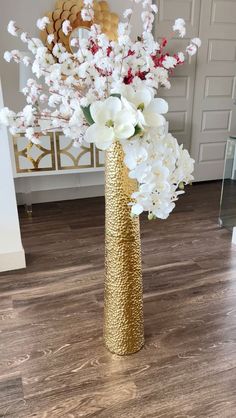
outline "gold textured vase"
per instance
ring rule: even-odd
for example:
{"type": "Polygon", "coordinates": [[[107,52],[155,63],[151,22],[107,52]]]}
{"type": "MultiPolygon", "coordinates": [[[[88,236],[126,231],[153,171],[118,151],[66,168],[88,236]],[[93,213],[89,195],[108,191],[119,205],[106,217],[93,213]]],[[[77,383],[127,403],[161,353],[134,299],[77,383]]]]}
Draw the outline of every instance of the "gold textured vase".
{"type": "Polygon", "coordinates": [[[104,321],[104,337],[106,347],[113,353],[120,355],[126,355],[134,353],[140,350],[144,343],[143,310],[142,274],[141,265],[141,251],[139,218],[131,219],[131,209],[129,205],[132,193],[135,189],[136,183],[128,177],[128,171],[123,162],[124,154],[120,144],[117,140],[106,153],[105,184],[106,212],[105,235],[105,263],[106,275],[105,279],[104,312],[105,316],[104,321]]]}

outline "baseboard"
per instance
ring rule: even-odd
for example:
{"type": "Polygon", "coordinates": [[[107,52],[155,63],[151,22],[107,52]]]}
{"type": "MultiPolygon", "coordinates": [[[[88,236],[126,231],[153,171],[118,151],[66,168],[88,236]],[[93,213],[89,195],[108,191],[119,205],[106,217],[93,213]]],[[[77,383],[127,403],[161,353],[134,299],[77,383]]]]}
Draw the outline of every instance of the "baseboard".
{"type": "MultiPolygon", "coordinates": [[[[87,198],[94,197],[104,196],[104,185],[95,185],[97,186],[78,187],[57,189],[32,191],[30,197],[32,204],[38,203],[51,202],[66,200],[70,200],[87,198]]],[[[20,193],[17,193],[17,201],[18,205],[24,204],[24,194],[20,193]]]]}
{"type": "Polygon", "coordinates": [[[20,251],[4,253],[0,254],[0,272],[4,272],[6,271],[22,269],[26,267],[25,254],[23,247],[20,251]]]}

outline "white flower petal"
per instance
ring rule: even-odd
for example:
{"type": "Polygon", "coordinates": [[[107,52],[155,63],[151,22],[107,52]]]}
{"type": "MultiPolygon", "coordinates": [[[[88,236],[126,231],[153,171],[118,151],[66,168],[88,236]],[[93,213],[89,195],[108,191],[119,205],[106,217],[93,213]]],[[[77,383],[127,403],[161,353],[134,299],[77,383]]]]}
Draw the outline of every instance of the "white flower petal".
{"type": "Polygon", "coordinates": [[[114,132],[112,128],[110,128],[96,124],[94,124],[88,128],[85,134],[85,141],[89,143],[95,143],[95,144],[99,149],[104,150],[108,149],[112,143],[114,139],[114,132]]]}
{"type": "Polygon", "coordinates": [[[190,56],[194,56],[197,52],[198,49],[196,45],[195,44],[191,44],[187,46],[186,51],[189,55],[190,56]]]}
{"type": "Polygon", "coordinates": [[[169,108],[168,104],[165,99],[160,98],[157,98],[153,99],[149,106],[145,109],[145,114],[149,112],[154,113],[160,114],[165,114],[167,113],[169,108]]]}
{"type": "Polygon", "coordinates": [[[152,112],[147,112],[149,113],[145,114],[145,120],[147,125],[151,127],[162,128],[164,129],[166,125],[166,120],[162,115],[152,112]]]}
{"type": "Polygon", "coordinates": [[[106,121],[111,120],[113,121],[118,112],[120,112],[122,108],[121,100],[119,98],[115,97],[109,97],[108,100],[107,98],[103,104],[103,110],[105,115],[106,121]]]}
{"type": "Polygon", "coordinates": [[[140,105],[144,105],[145,108],[150,104],[153,98],[153,96],[150,90],[146,88],[140,88],[135,94],[133,98],[133,102],[136,106],[137,107],[140,105]]]}
{"type": "Polygon", "coordinates": [[[9,63],[12,59],[13,57],[11,52],[7,51],[4,53],[4,59],[9,63]]]}
{"type": "Polygon", "coordinates": [[[130,85],[125,85],[123,84],[120,86],[119,93],[130,102],[133,103],[133,99],[135,94],[135,92],[134,88],[130,85]]]}
{"type": "Polygon", "coordinates": [[[136,125],[137,123],[137,119],[135,113],[136,112],[128,112],[125,110],[123,110],[119,112],[115,115],[114,121],[115,125],[123,124],[129,124],[136,125]]]}
{"type": "Polygon", "coordinates": [[[49,18],[46,16],[44,16],[44,17],[37,20],[37,27],[41,30],[43,31],[50,22],[49,18]]]}
{"type": "Polygon", "coordinates": [[[131,211],[133,215],[139,216],[143,211],[143,207],[139,204],[138,203],[132,206],[132,210],[131,211]]]}
{"type": "Polygon", "coordinates": [[[9,33],[13,36],[17,36],[17,32],[18,30],[16,24],[17,23],[11,20],[8,24],[8,25],[7,29],[9,33]]]}
{"type": "Polygon", "coordinates": [[[106,122],[103,117],[103,103],[99,101],[95,101],[97,102],[92,103],[90,109],[91,116],[95,123],[99,123],[103,124],[103,122],[106,123],[106,122]]]}
{"type": "Polygon", "coordinates": [[[194,44],[199,48],[200,48],[202,43],[200,39],[198,38],[194,38],[190,40],[192,41],[191,42],[194,44]]]}
{"type": "Polygon", "coordinates": [[[103,102],[98,101],[93,103],[91,106],[90,111],[91,111],[91,115],[95,123],[104,124],[104,125],[109,121],[114,121],[114,119],[118,112],[121,111],[122,105],[120,99],[116,97],[110,97],[103,102]]]}
{"type": "Polygon", "coordinates": [[[118,124],[120,125],[115,125],[114,130],[115,137],[118,139],[127,139],[133,136],[135,132],[135,129],[133,125],[131,124],[118,124]]]}
{"type": "MultiPolygon", "coordinates": [[[[137,141],[132,145],[128,145],[125,149],[125,157],[124,161],[126,166],[130,169],[128,170],[133,170],[139,165],[146,161],[148,157],[148,153],[146,149],[140,145],[138,141],[137,141]]],[[[142,168],[143,168],[144,171],[144,165],[142,168]]]]}

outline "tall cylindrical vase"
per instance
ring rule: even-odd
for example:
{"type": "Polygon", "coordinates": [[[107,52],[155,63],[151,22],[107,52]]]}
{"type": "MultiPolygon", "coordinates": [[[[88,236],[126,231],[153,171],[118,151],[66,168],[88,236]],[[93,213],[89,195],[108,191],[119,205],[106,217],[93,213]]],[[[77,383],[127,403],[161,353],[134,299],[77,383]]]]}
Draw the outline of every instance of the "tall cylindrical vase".
{"type": "Polygon", "coordinates": [[[141,250],[139,220],[138,218],[132,219],[130,205],[132,192],[135,190],[136,183],[128,177],[128,171],[123,162],[124,154],[120,144],[117,140],[106,153],[106,166],[105,170],[106,184],[105,188],[106,208],[105,239],[105,263],[106,275],[105,280],[104,311],[104,338],[106,347],[113,353],[120,355],[126,355],[134,353],[140,350],[144,343],[143,310],[142,273],[141,266],[141,250]]]}

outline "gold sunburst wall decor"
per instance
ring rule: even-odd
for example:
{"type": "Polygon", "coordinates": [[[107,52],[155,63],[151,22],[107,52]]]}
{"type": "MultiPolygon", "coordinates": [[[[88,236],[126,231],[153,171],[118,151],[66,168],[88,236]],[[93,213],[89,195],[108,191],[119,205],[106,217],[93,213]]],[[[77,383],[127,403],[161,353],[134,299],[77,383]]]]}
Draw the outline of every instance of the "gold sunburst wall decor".
{"type": "MultiPolygon", "coordinates": [[[[65,20],[69,20],[72,27],[74,29],[81,27],[90,27],[91,22],[84,22],[81,18],[81,10],[83,7],[83,0],[57,0],[55,10],[45,14],[49,19],[50,21],[45,30],[41,32],[41,38],[51,52],[54,44],[48,44],[47,39],[48,35],[53,34],[55,43],[62,43],[69,52],[71,52],[70,45],[70,36],[65,35],[62,30],[62,25],[65,20]]],[[[94,23],[101,25],[102,32],[108,36],[110,40],[116,40],[119,20],[119,16],[116,14],[111,12],[107,1],[94,1],[94,7],[95,15],[93,24],[94,23]]]]}

